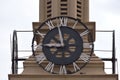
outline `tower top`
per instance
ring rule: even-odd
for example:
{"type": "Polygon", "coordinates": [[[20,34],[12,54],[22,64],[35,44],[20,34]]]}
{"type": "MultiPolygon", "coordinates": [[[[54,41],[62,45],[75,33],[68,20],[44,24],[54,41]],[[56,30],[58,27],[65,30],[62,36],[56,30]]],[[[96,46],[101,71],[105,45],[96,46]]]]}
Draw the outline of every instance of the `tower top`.
{"type": "Polygon", "coordinates": [[[55,17],[58,16],[68,16],[80,19],[82,22],[89,22],[89,0],[40,0],[39,3],[40,1],[39,5],[40,3],[39,8],[39,21],[42,22],[49,18],[55,17]]]}

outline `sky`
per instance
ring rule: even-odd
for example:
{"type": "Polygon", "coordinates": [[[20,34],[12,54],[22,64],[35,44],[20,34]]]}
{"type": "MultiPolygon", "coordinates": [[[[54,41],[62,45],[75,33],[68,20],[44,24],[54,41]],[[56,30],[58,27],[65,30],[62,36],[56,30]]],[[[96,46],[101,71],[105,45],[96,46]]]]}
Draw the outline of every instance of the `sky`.
{"type": "MultiPolygon", "coordinates": [[[[10,40],[10,39],[12,35],[13,30],[32,30],[32,22],[38,22],[39,16],[38,5],[39,5],[38,1],[40,0],[0,0],[0,34],[0,50],[1,54],[0,59],[0,80],[7,80],[8,78],[8,74],[12,73],[11,72],[11,50],[10,45],[11,47],[10,40]]],[[[119,53],[120,51],[120,45],[119,47],[120,41],[120,36],[119,38],[120,32],[120,4],[119,6],[120,0],[90,0],[90,21],[95,21],[96,23],[96,29],[99,30],[115,30],[116,38],[116,50],[118,61],[120,57],[119,53]]],[[[100,43],[102,42],[97,42],[100,43]]],[[[101,46],[103,46],[102,44],[101,46]]]]}

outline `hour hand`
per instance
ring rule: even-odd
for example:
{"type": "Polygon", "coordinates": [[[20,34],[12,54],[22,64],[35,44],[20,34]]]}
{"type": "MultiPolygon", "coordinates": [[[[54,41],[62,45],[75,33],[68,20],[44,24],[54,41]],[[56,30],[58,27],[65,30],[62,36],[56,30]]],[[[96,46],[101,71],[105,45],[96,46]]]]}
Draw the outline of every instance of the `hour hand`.
{"type": "Polygon", "coordinates": [[[49,44],[44,44],[41,46],[50,47],[62,47],[62,45],[60,44],[55,43],[57,44],[54,43],[47,43],[49,44]]]}

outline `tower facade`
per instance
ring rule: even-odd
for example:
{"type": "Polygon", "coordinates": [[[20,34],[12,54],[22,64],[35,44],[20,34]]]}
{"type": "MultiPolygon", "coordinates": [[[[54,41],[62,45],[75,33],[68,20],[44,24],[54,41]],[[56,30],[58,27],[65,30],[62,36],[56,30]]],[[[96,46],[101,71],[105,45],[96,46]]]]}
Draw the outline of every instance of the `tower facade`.
{"type": "Polygon", "coordinates": [[[89,29],[92,33],[93,37],[93,41],[95,41],[95,22],[90,22],[89,19],[89,0],[39,0],[39,22],[33,22],[33,30],[36,30],[42,22],[43,22],[48,19],[59,16],[67,16],[75,18],[81,20],[81,22],[82,22],[87,26],[88,26],[89,29]]]}
{"type": "Polygon", "coordinates": [[[40,0],[39,13],[39,21],[42,22],[49,18],[55,17],[58,16],[68,16],[80,19],[82,22],[89,22],[89,0],[40,0]]]}

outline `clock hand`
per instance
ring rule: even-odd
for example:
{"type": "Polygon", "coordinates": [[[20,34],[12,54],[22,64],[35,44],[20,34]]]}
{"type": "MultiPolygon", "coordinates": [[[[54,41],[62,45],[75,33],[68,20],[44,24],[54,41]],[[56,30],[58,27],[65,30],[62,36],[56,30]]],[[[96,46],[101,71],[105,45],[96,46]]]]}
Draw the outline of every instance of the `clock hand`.
{"type": "Polygon", "coordinates": [[[51,43],[53,44],[49,43],[47,44],[43,44],[43,46],[48,47],[62,47],[62,45],[60,44],[55,44],[51,43]]]}
{"type": "Polygon", "coordinates": [[[63,38],[59,25],[58,27],[59,34],[61,45],[62,46],[64,46],[63,39],[63,38]]]}

